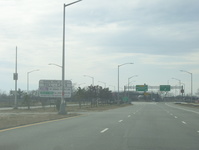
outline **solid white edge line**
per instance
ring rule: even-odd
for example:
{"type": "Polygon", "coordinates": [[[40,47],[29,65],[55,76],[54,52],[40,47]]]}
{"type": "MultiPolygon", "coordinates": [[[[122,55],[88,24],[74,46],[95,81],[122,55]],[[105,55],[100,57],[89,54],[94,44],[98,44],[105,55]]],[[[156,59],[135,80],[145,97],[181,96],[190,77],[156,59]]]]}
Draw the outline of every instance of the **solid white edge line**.
{"type": "Polygon", "coordinates": [[[170,107],[177,108],[175,109],[180,109],[186,111],[192,112],[198,114],[199,114],[199,112],[188,109],[178,107],[172,106],[166,103],[164,104],[170,107]]]}
{"type": "Polygon", "coordinates": [[[105,128],[105,129],[100,132],[102,133],[106,132],[106,131],[110,128],[105,128]]]}

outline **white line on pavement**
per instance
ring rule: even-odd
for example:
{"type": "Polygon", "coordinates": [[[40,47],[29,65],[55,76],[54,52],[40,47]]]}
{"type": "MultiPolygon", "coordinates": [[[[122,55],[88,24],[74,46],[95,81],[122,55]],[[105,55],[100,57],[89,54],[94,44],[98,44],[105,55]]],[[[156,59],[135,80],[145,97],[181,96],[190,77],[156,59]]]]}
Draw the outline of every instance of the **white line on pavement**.
{"type": "Polygon", "coordinates": [[[110,128],[105,128],[105,129],[100,132],[102,133],[106,132],[106,131],[110,128]]]}
{"type": "Polygon", "coordinates": [[[131,117],[131,115],[128,115],[128,117],[131,117]]]}
{"type": "Polygon", "coordinates": [[[172,106],[166,103],[165,103],[167,106],[179,109],[186,111],[192,112],[198,114],[199,114],[199,112],[188,109],[178,107],[172,106]]]}
{"type": "Polygon", "coordinates": [[[176,115],[175,118],[178,118],[176,115]]]}
{"type": "Polygon", "coordinates": [[[120,120],[117,122],[122,122],[124,120],[120,120]]]}
{"type": "Polygon", "coordinates": [[[182,121],[183,124],[188,124],[184,121],[182,121]]]}
{"type": "Polygon", "coordinates": [[[199,131],[197,131],[198,132],[199,134],[199,131]]]}
{"type": "Polygon", "coordinates": [[[171,112],[170,115],[173,115],[171,112]]]}

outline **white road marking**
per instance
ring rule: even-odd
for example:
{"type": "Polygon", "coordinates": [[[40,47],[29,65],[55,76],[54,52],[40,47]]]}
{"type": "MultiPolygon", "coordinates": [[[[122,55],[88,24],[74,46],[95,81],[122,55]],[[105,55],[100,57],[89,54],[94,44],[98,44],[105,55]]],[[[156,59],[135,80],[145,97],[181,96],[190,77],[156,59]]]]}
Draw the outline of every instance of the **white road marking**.
{"type": "Polygon", "coordinates": [[[176,115],[175,118],[178,118],[176,115]]]}
{"type": "Polygon", "coordinates": [[[188,124],[184,121],[182,121],[183,124],[188,124]]]}
{"type": "Polygon", "coordinates": [[[199,131],[197,131],[198,132],[199,134],[199,131]]]}
{"type": "Polygon", "coordinates": [[[120,120],[117,122],[122,122],[124,120],[120,120]]]}
{"type": "Polygon", "coordinates": [[[128,115],[128,117],[131,117],[131,115],[128,115]]]}
{"type": "Polygon", "coordinates": [[[110,128],[105,128],[105,129],[100,132],[102,133],[106,132],[106,131],[110,128]]]}
{"type": "Polygon", "coordinates": [[[166,103],[165,103],[167,106],[179,109],[186,111],[192,112],[198,114],[199,114],[199,112],[188,109],[178,107],[172,106],[166,103]]]}
{"type": "Polygon", "coordinates": [[[171,112],[170,115],[173,115],[171,112]]]}

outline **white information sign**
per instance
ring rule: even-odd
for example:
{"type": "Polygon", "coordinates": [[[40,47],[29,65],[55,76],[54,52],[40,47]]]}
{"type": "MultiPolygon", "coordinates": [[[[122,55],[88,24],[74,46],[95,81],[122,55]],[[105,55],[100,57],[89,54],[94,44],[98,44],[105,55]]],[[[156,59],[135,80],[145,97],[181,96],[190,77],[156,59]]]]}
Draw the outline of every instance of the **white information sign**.
{"type": "MultiPolygon", "coordinates": [[[[62,95],[62,81],[60,80],[40,80],[39,83],[39,96],[41,97],[45,97],[54,98],[61,97],[62,95]]],[[[71,97],[72,87],[72,82],[69,80],[65,80],[65,86],[64,84],[65,89],[64,92],[64,96],[65,98],[69,98],[71,97]]]]}

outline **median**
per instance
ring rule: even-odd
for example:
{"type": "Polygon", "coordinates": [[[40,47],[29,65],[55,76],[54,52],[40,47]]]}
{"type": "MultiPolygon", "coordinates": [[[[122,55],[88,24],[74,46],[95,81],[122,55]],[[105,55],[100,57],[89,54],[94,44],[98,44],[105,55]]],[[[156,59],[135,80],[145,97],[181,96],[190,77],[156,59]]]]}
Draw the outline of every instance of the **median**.
{"type": "Polygon", "coordinates": [[[104,111],[112,109],[114,109],[122,107],[129,106],[129,104],[124,104],[118,105],[114,104],[112,105],[100,105],[97,107],[90,107],[90,105],[82,105],[81,108],[77,105],[73,106],[67,106],[66,108],[68,113],[66,114],[68,115],[58,115],[58,113],[55,107],[48,107],[29,109],[31,110],[25,109],[16,109],[4,110],[0,110],[0,115],[1,119],[0,124],[0,130],[4,129],[9,128],[30,124],[42,122],[53,120],[61,119],[65,118],[74,117],[82,114],[86,112],[97,111],[104,111]]]}

